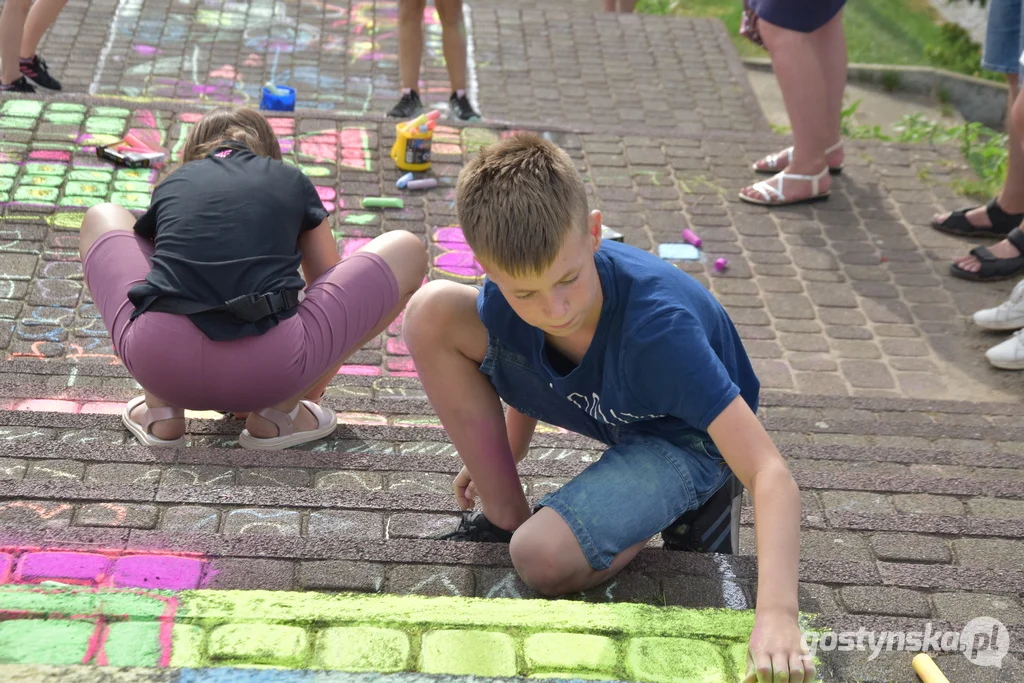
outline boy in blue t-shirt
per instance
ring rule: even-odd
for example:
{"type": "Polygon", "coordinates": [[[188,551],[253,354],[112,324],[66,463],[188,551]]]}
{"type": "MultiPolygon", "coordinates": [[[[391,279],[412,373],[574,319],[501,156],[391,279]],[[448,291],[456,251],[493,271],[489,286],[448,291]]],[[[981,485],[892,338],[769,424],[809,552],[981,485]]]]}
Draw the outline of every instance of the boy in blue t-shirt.
{"type": "Polygon", "coordinates": [[[759,565],[758,603],[750,648],[750,668],[759,678],[786,669],[792,682],[813,679],[813,663],[802,644],[797,618],[800,505],[799,491],[782,457],[755,416],[760,387],[733,323],[713,296],[690,276],[645,251],[601,238],[601,213],[589,212],[584,185],[567,153],[536,135],[520,134],[485,148],[461,172],[457,187],[457,214],[467,241],[489,278],[482,290],[445,281],[432,281],[412,297],[405,314],[404,335],[425,390],[465,465],[455,481],[456,500],[469,512],[478,496],[483,510],[467,513],[449,540],[509,542],[512,561],[523,581],[544,595],[558,595],[588,589],[614,576],[660,531],[669,548],[736,553],[740,483],[750,490],[754,505],[759,565]],[[526,454],[538,419],[595,439],[609,446],[599,460],[530,510],[515,466],[526,454]]]}

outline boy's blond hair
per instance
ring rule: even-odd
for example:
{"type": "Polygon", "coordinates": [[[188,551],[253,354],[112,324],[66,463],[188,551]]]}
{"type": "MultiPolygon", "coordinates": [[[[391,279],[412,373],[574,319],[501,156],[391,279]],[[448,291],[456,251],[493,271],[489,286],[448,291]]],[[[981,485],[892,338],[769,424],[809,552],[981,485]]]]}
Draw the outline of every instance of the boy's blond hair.
{"type": "Polygon", "coordinates": [[[564,150],[535,134],[521,133],[483,148],[460,172],[456,189],[457,215],[467,242],[479,258],[515,277],[539,274],[551,266],[572,230],[587,231],[588,205],[584,185],[571,159],[564,150]]]}

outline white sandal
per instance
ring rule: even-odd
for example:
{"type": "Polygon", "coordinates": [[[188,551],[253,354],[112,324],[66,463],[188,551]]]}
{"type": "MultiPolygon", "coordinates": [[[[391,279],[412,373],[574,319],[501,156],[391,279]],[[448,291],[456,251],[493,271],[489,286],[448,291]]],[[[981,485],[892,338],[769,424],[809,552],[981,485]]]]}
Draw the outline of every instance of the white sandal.
{"type": "Polygon", "coordinates": [[[138,423],[131,419],[131,412],[140,405],[145,403],[145,396],[140,396],[128,401],[122,413],[122,421],[126,428],[144,445],[154,447],[180,447],[185,445],[186,439],[184,435],[176,439],[167,440],[156,437],[149,431],[150,426],[156,422],[184,417],[184,409],[169,406],[154,408],[147,407],[142,422],[138,423]]]}
{"type": "MultiPolygon", "coordinates": [[[[753,163],[751,167],[755,172],[762,173],[777,173],[783,171],[792,157],[793,147],[791,146],[777,153],[769,155],[753,163]],[[783,165],[780,160],[783,155],[786,155],[787,160],[787,164],[783,165]],[[764,163],[763,167],[758,165],[764,163]]],[[[843,141],[841,140],[825,150],[826,156],[840,149],[843,145],[843,141]]],[[[829,172],[834,175],[842,174],[843,164],[836,166],[829,166],[829,172]]]]}
{"type": "Polygon", "coordinates": [[[781,172],[769,179],[754,184],[748,187],[761,194],[763,199],[751,197],[740,191],[739,196],[741,200],[754,204],[766,206],[780,206],[819,201],[827,198],[830,194],[830,190],[819,192],[819,181],[828,175],[829,171],[827,166],[815,175],[809,175],[781,172]],[[785,179],[802,180],[811,182],[812,195],[794,200],[788,200],[783,192],[785,179]],[[778,178],[778,187],[771,185],[778,178]]]}
{"type": "Polygon", "coordinates": [[[265,408],[255,412],[260,416],[274,423],[278,428],[279,436],[268,438],[253,437],[246,428],[242,431],[239,438],[239,444],[242,448],[254,450],[277,450],[289,448],[321,439],[333,433],[337,425],[337,416],[335,412],[308,400],[301,400],[291,412],[287,414],[274,408],[265,408]],[[304,431],[296,431],[293,422],[303,405],[317,418],[318,424],[316,429],[304,431]]]}

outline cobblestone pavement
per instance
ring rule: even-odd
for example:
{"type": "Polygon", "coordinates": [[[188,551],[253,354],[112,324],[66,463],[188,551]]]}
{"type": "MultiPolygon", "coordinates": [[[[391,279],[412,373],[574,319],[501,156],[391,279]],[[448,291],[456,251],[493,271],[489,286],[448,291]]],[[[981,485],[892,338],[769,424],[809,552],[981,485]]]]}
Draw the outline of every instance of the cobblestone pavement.
{"type": "MultiPolygon", "coordinates": [[[[479,147],[519,127],[540,131],[571,153],[606,224],[624,233],[626,241],[671,259],[710,287],[733,315],[765,388],[762,418],[789,461],[803,493],[801,608],[835,629],[959,629],[977,615],[997,617],[1011,630],[1010,652],[1000,669],[976,667],[958,653],[937,658],[951,680],[1024,680],[1024,526],[1019,376],[990,369],[982,351],[999,340],[970,326],[969,313],[1001,301],[1013,284],[968,284],[949,277],[947,262],[969,246],[926,227],[931,212],[962,205],[952,188],[964,169],[954,149],[856,142],[826,204],[769,212],[738,202],[735,191],[752,179],[749,162],[785,143],[769,132],[720,23],[592,14],[592,3],[470,3],[475,95],[489,122],[439,128],[434,145],[438,190],[405,194],[404,210],[362,210],[361,197],[399,194],[388,155],[395,129],[380,116],[395,97],[395,3],[72,1],[41,50],[68,87],[62,97],[7,98],[0,102],[0,465],[0,584],[73,579],[66,569],[25,574],[24,566],[49,566],[38,553],[103,553],[111,564],[137,554],[209,563],[185,588],[345,591],[530,598],[501,548],[451,546],[424,538],[454,524],[456,509],[448,488],[459,462],[425,399],[396,325],[353,356],[327,394],[344,423],[334,438],[307,450],[254,455],[236,448],[238,422],[195,415],[187,449],[151,451],[128,439],[115,414],[139,390],[118,362],[82,281],[76,233],[87,206],[111,199],[139,212],[147,206],[155,172],[116,170],[95,157],[92,147],[131,130],[176,150],[204,108],[220,101],[249,101],[270,76],[299,87],[301,111],[272,119],[289,162],[300,166],[319,188],[344,253],[389,228],[421,233],[432,251],[431,276],[476,283],[481,274],[455,223],[452,186],[463,161],[479,147]],[[688,227],[705,240],[697,260],[685,260],[680,230],[688,227]],[[722,255],[730,261],[723,274],[710,267],[722,255]]],[[[614,582],[580,597],[587,601],[743,609],[757,598],[751,510],[746,502],[740,557],[696,556],[649,548],[614,582]]],[[[571,478],[598,455],[593,444],[548,428],[521,467],[528,493],[534,499],[571,478]]],[[[855,651],[826,657],[830,680],[915,680],[906,653],[884,653],[875,660],[855,651]]],[[[443,103],[447,88],[434,16],[429,12],[424,92],[443,103]]]]}

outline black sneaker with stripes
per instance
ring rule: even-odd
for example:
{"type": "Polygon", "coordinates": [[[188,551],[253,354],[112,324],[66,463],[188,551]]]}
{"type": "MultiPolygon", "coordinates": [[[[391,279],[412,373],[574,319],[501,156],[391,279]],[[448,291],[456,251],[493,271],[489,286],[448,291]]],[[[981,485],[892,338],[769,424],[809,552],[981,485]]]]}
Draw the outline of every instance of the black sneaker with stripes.
{"type": "Polygon", "coordinates": [[[62,86],[60,82],[49,73],[47,62],[37,54],[30,60],[21,60],[20,65],[20,70],[22,74],[38,86],[44,88],[57,91],[62,90],[62,86]]]}
{"type": "Polygon", "coordinates": [[[738,479],[733,475],[701,508],[688,511],[675,520],[671,525],[661,532],[665,548],[672,550],[695,552],[709,552],[725,554],[738,554],[740,509],[743,488],[738,479]]]}
{"type": "Polygon", "coordinates": [[[27,80],[25,76],[21,76],[10,84],[0,84],[0,92],[23,93],[35,93],[36,91],[35,87],[27,80]]]}
{"type": "Polygon", "coordinates": [[[463,541],[475,542],[510,543],[513,532],[498,527],[489,521],[480,510],[464,513],[458,527],[453,531],[445,534],[432,537],[432,540],[463,541]]]}

